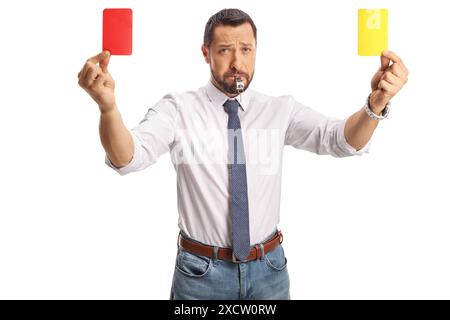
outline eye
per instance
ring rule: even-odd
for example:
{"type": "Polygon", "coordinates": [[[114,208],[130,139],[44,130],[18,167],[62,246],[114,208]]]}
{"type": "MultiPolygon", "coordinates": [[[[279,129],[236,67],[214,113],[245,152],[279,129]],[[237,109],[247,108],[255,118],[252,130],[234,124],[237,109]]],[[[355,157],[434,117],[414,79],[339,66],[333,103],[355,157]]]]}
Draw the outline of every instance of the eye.
{"type": "Polygon", "coordinates": [[[242,49],[244,50],[243,51],[247,53],[251,51],[251,48],[247,47],[246,47],[242,49]]]}
{"type": "Polygon", "coordinates": [[[230,49],[226,48],[223,48],[218,51],[221,53],[225,53],[230,49]]]}

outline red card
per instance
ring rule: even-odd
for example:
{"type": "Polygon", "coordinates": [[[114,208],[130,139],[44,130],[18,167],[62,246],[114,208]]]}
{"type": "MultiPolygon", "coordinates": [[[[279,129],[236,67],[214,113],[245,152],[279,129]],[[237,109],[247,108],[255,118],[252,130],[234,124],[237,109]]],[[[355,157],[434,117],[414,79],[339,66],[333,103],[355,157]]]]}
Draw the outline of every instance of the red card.
{"type": "Polygon", "coordinates": [[[125,9],[119,9],[116,8],[112,9],[103,9],[103,51],[106,50],[110,51],[111,55],[131,55],[132,51],[132,10],[127,8],[125,9]]]}

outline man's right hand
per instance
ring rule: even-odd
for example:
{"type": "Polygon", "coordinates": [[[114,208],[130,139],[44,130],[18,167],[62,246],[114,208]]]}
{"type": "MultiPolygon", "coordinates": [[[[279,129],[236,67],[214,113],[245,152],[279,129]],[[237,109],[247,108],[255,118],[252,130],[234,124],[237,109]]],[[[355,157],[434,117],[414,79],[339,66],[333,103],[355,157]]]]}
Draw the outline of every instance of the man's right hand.
{"type": "Polygon", "coordinates": [[[111,75],[107,69],[110,58],[110,52],[106,50],[97,55],[88,59],[78,75],[78,83],[97,103],[100,109],[101,113],[104,113],[112,110],[116,107],[114,91],[115,83],[111,75]]]}

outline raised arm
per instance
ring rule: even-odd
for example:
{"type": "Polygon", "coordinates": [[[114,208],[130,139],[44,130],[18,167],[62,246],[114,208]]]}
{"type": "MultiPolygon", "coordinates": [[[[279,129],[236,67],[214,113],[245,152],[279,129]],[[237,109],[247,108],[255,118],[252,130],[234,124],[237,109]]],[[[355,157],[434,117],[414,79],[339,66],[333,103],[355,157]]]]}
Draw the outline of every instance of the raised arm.
{"type": "Polygon", "coordinates": [[[110,59],[110,52],[104,51],[88,59],[78,74],[79,84],[93,99],[98,105],[101,114],[99,129],[101,142],[106,153],[112,164],[118,168],[125,166],[131,161],[134,151],[134,145],[132,137],[129,131],[124,125],[119,111],[117,107],[114,93],[115,83],[111,75],[108,70],[108,66],[110,59]]]}
{"type": "MultiPolygon", "coordinates": [[[[369,101],[369,107],[375,114],[380,115],[387,104],[400,90],[407,81],[409,72],[401,59],[392,51],[385,50],[382,54],[381,59],[381,65],[373,77],[371,83],[372,90],[369,101]],[[394,62],[390,65],[390,61],[394,62]]],[[[361,109],[348,118],[345,127],[345,135],[347,142],[357,150],[361,149],[370,139],[378,124],[378,120],[373,119],[368,115],[364,109],[361,109]]]]}

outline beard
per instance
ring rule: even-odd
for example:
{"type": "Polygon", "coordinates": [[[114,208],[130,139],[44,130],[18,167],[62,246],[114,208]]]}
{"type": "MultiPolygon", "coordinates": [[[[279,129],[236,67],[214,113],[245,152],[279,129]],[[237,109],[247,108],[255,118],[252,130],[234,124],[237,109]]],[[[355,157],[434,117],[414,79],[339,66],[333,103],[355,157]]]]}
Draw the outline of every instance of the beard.
{"type": "MultiPolygon", "coordinates": [[[[221,90],[227,93],[232,94],[237,94],[241,93],[237,90],[236,85],[236,81],[233,81],[231,85],[226,82],[224,77],[215,72],[210,67],[211,73],[211,74],[217,84],[221,90]]],[[[245,91],[249,86],[253,78],[254,72],[251,76],[251,78],[248,74],[240,72],[242,73],[239,74],[243,74],[240,79],[244,78],[248,81],[244,82],[244,87],[243,91],[245,91]]],[[[229,75],[228,72],[225,76],[229,75]]]]}

